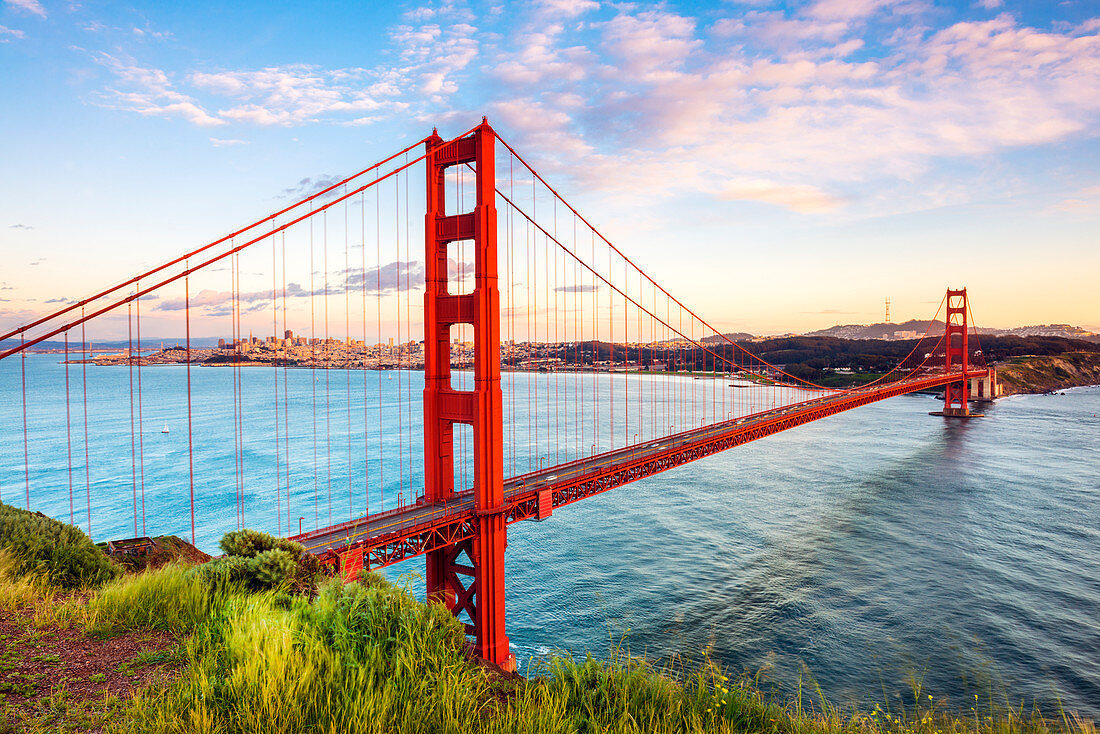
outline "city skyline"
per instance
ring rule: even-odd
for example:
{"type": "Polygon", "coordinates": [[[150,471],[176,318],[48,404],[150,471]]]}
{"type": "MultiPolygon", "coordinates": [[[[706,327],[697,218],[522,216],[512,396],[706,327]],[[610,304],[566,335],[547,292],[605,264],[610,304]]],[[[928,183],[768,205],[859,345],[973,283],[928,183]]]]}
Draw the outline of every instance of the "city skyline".
{"type": "MultiPolygon", "coordinates": [[[[1040,5],[985,0],[953,3],[881,0],[624,6],[581,0],[520,5],[404,4],[392,8],[284,9],[270,16],[260,4],[198,7],[101,5],[5,0],[0,11],[0,62],[11,71],[3,88],[6,179],[0,184],[0,325],[9,328],[134,270],[195,247],[389,153],[395,138],[409,144],[438,124],[443,134],[458,134],[486,113],[500,133],[526,150],[597,226],[723,332],[787,333],[882,320],[883,299],[890,296],[893,321],[930,318],[944,287],[966,285],[982,306],[977,325],[999,327],[1062,322],[1100,332],[1100,296],[1091,282],[1100,265],[1095,235],[1100,219],[1100,15],[1085,1],[1040,5]]],[[[147,317],[180,334],[181,313],[150,303],[147,317]]],[[[389,263],[398,273],[416,268],[416,259],[389,263]]]]}

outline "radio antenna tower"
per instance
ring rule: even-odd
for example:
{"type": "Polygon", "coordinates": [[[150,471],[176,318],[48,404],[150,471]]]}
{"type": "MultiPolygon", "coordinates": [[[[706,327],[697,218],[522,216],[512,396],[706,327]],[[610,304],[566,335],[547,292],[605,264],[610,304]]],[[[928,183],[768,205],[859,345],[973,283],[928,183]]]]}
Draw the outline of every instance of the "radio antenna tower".
{"type": "Polygon", "coordinates": [[[887,296],[885,299],[885,323],[890,324],[890,298],[887,296]]]}

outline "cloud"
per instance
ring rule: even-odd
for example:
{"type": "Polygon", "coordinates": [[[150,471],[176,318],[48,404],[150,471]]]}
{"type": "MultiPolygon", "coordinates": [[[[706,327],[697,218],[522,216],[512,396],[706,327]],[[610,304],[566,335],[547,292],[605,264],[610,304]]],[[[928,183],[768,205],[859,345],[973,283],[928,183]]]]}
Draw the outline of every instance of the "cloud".
{"type": "Polygon", "coordinates": [[[600,284],[577,284],[575,285],[571,285],[556,287],[554,290],[558,292],[571,293],[590,293],[600,290],[600,284]]]}
{"type": "MultiPolygon", "coordinates": [[[[343,294],[347,292],[374,295],[388,295],[400,289],[420,289],[424,283],[424,265],[417,261],[394,261],[381,266],[367,269],[353,268],[345,272],[331,273],[327,292],[330,297],[343,294]]],[[[236,304],[242,315],[272,309],[272,291],[268,289],[238,292],[204,289],[190,296],[190,307],[212,315],[229,315],[236,304]]],[[[323,298],[325,294],[322,278],[315,281],[313,292],[297,283],[287,283],[286,296],[290,300],[314,297],[323,298]]],[[[164,298],[154,307],[158,310],[170,312],[184,310],[188,302],[183,298],[164,298]]],[[[451,259],[452,279],[458,279],[459,263],[451,259]]],[[[467,278],[472,277],[473,263],[465,263],[467,278]]],[[[276,293],[277,300],[282,300],[282,290],[276,293]]],[[[151,296],[142,300],[152,300],[151,296]]]]}
{"type": "Polygon", "coordinates": [[[424,271],[423,264],[417,261],[406,262],[396,261],[384,265],[366,270],[358,269],[352,269],[345,274],[344,287],[349,290],[358,291],[362,289],[371,294],[383,294],[406,288],[420,288],[424,282],[424,271]]]}
{"type": "Polygon", "coordinates": [[[993,10],[1003,6],[1003,0],[978,0],[976,6],[989,10],[993,10]]]}
{"type": "Polygon", "coordinates": [[[38,0],[4,0],[9,7],[15,8],[40,17],[44,19],[48,16],[45,9],[38,0]]]}
{"type": "Polygon", "coordinates": [[[540,0],[534,4],[542,16],[554,19],[561,19],[572,18],[598,9],[600,5],[596,0],[540,0]]]}
{"type": "MultiPolygon", "coordinates": [[[[943,15],[918,0],[823,0],[798,9],[740,9],[708,22],[642,6],[619,5],[610,21],[542,26],[501,40],[489,75],[510,86],[512,93],[488,106],[499,131],[535,159],[543,173],[616,196],[703,194],[723,199],[766,201],[803,213],[936,204],[943,186],[914,184],[948,162],[1100,133],[1100,18],[1051,30],[1029,27],[1010,16],[943,24],[943,15]],[[919,201],[901,204],[898,196],[843,197],[836,193],[873,181],[919,201]],[[868,22],[881,14],[904,15],[907,32],[887,38],[868,22]]],[[[967,184],[958,184],[953,202],[966,201],[967,184]]]]}
{"type": "Polygon", "coordinates": [[[8,227],[12,229],[25,230],[33,230],[34,228],[33,226],[20,223],[16,223],[18,224],[13,224],[8,227]]]}
{"type": "Polygon", "coordinates": [[[5,43],[9,42],[13,39],[22,39],[25,37],[25,33],[21,30],[9,28],[0,24],[0,43],[5,43]]]}
{"type": "Polygon", "coordinates": [[[822,213],[832,211],[840,205],[840,200],[811,185],[805,184],[781,184],[765,180],[730,181],[720,190],[719,197],[728,200],[755,201],[778,205],[800,214],[822,213]]]}
{"type": "Polygon", "coordinates": [[[223,139],[211,137],[209,140],[214,147],[225,147],[249,144],[249,141],[237,139],[223,139]]]}
{"type": "Polygon", "coordinates": [[[839,20],[850,21],[865,18],[873,14],[882,8],[896,4],[899,0],[818,0],[809,7],[807,14],[813,18],[825,20],[839,20]]]}
{"type": "Polygon", "coordinates": [[[315,177],[307,177],[303,178],[293,186],[283,189],[278,196],[281,198],[301,198],[306,197],[323,190],[343,180],[344,176],[337,174],[322,174],[315,177]]]}
{"type": "MultiPolygon", "coordinates": [[[[232,311],[235,300],[242,313],[250,313],[272,307],[272,293],[270,289],[258,291],[234,293],[230,291],[217,291],[209,289],[204,289],[190,296],[190,308],[205,311],[213,315],[226,315],[232,311]]],[[[154,307],[160,311],[183,311],[188,305],[185,298],[171,298],[162,300],[154,307]]],[[[289,283],[286,290],[288,298],[308,297],[309,291],[303,290],[299,284],[289,283]]],[[[282,296],[281,291],[278,296],[282,296]]]]}
{"type": "Polygon", "coordinates": [[[175,84],[166,72],[153,68],[146,68],[105,53],[96,54],[95,60],[115,75],[117,86],[108,86],[102,95],[105,106],[116,109],[132,111],[147,116],[179,116],[196,125],[205,127],[223,125],[225,121],[212,116],[190,96],[176,90],[175,84]]]}
{"type": "MultiPolygon", "coordinates": [[[[366,125],[408,111],[414,104],[436,111],[444,99],[458,91],[460,77],[478,54],[478,29],[469,24],[470,13],[458,6],[448,5],[411,12],[406,17],[418,23],[398,25],[389,30],[390,53],[398,63],[373,69],[347,67],[330,69],[308,64],[292,64],[254,69],[198,71],[177,75],[103,53],[95,59],[116,76],[102,93],[107,106],[146,115],[177,115],[200,127],[233,123],[266,126],[292,126],[318,122],[346,125],[366,125]]],[[[149,29],[133,29],[135,35],[154,35],[149,29]]]]}

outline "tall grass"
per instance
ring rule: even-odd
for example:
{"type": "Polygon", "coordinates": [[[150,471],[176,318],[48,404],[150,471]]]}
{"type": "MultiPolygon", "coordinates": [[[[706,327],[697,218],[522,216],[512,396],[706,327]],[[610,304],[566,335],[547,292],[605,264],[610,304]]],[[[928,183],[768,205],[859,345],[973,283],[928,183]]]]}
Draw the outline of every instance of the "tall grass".
{"type": "Polygon", "coordinates": [[[0,547],[0,609],[11,610],[31,603],[38,600],[43,594],[49,594],[49,585],[41,576],[26,575],[21,573],[21,564],[16,561],[8,550],[0,547]]]}
{"type": "Polygon", "coordinates": [[[125,577],[104,586],[82,608],[83,622],[90,633],[103,633],[131,629],[148,628],[187,634],[210,623],[212,618],[225,611],[226,599],[237,593],[231,587],[207,584],[196,574],[181,566],[170,565],[157,570],[125,577]]]}
{"type": "Polygon", "coordinates": [[[718,667],[707,663],[695,670],[660,667],[616,649],[608,662],[560,657],[543,662],[530,681],[497,679],[469,659],[462,628],[443,607],[421,605],[408,592],[372,577],[367,584],[324,583],[313,600],[272,592],[259,593],[195,586],[196,577],[171,568],[110,585],[89,604],[88,625],[100,629],[132,626],[173,627],[192,630],[185,653],[186,665],[172,683],[144,692],[132,701],[122,732],[245,734],[315,732],[425,733],[430,732],[602,732],[615,733],[760,732],[770,734],[1096,734],[1091,725],[1068,716],[1051,721],[1029,712],[1002,710],[971,717],[952,712],[920,694],[906,710],[842,713],[823,702],[809,712],[797,698],[784,705],[760,692],[749,679],[730,681],[718,667]]]}

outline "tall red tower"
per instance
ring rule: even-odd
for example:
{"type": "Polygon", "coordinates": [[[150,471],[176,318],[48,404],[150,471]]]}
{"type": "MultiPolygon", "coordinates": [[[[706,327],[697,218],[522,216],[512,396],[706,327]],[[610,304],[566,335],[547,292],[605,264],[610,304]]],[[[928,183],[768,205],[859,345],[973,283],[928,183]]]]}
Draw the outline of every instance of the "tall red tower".
{"type": "Polygon", "coordinates": [[[505,631],[504,556],[507,541],[503,502],[503,400],[500,379],[500,306],[498,275],[494,133],[485,119],[470,136],[446,143],[435,133],[428,141],[425,240],[425,378],[424,401],[425,453],[425,502],[443,502],[454,495],[453,425],[467,424],[473,428],[474,490],[478,530],[476,537],[427,554],[426,580],[429,599],[445,603],[454,615],[468,614],[467,633],[475,636],[477,656],[510,670],[516,666],[505,631]],[[450,330],[455,324],[471,324],[474,337],[474,391],[455,390],[451,383],[450,330]],[[445,176],[448,167],[470,164],[475,168],[476,204],[472,212],[446,213],[445,176]],[[449,293],[448,250],[451,242],[473,241],[475,254],[474,289],[468,294],[449,293]]]}
{"type": "Polygon", "coordinates": [[[945,344],[946,356],[945,371],[961,370],[960,380],[945,385],[944,407],[942,415],[952,417],[966,417],[970,416],[968,400],[968,382],[965,376],[968,368],[967,292],[965,288],[961,290],[947,290],[945,344]]]}

